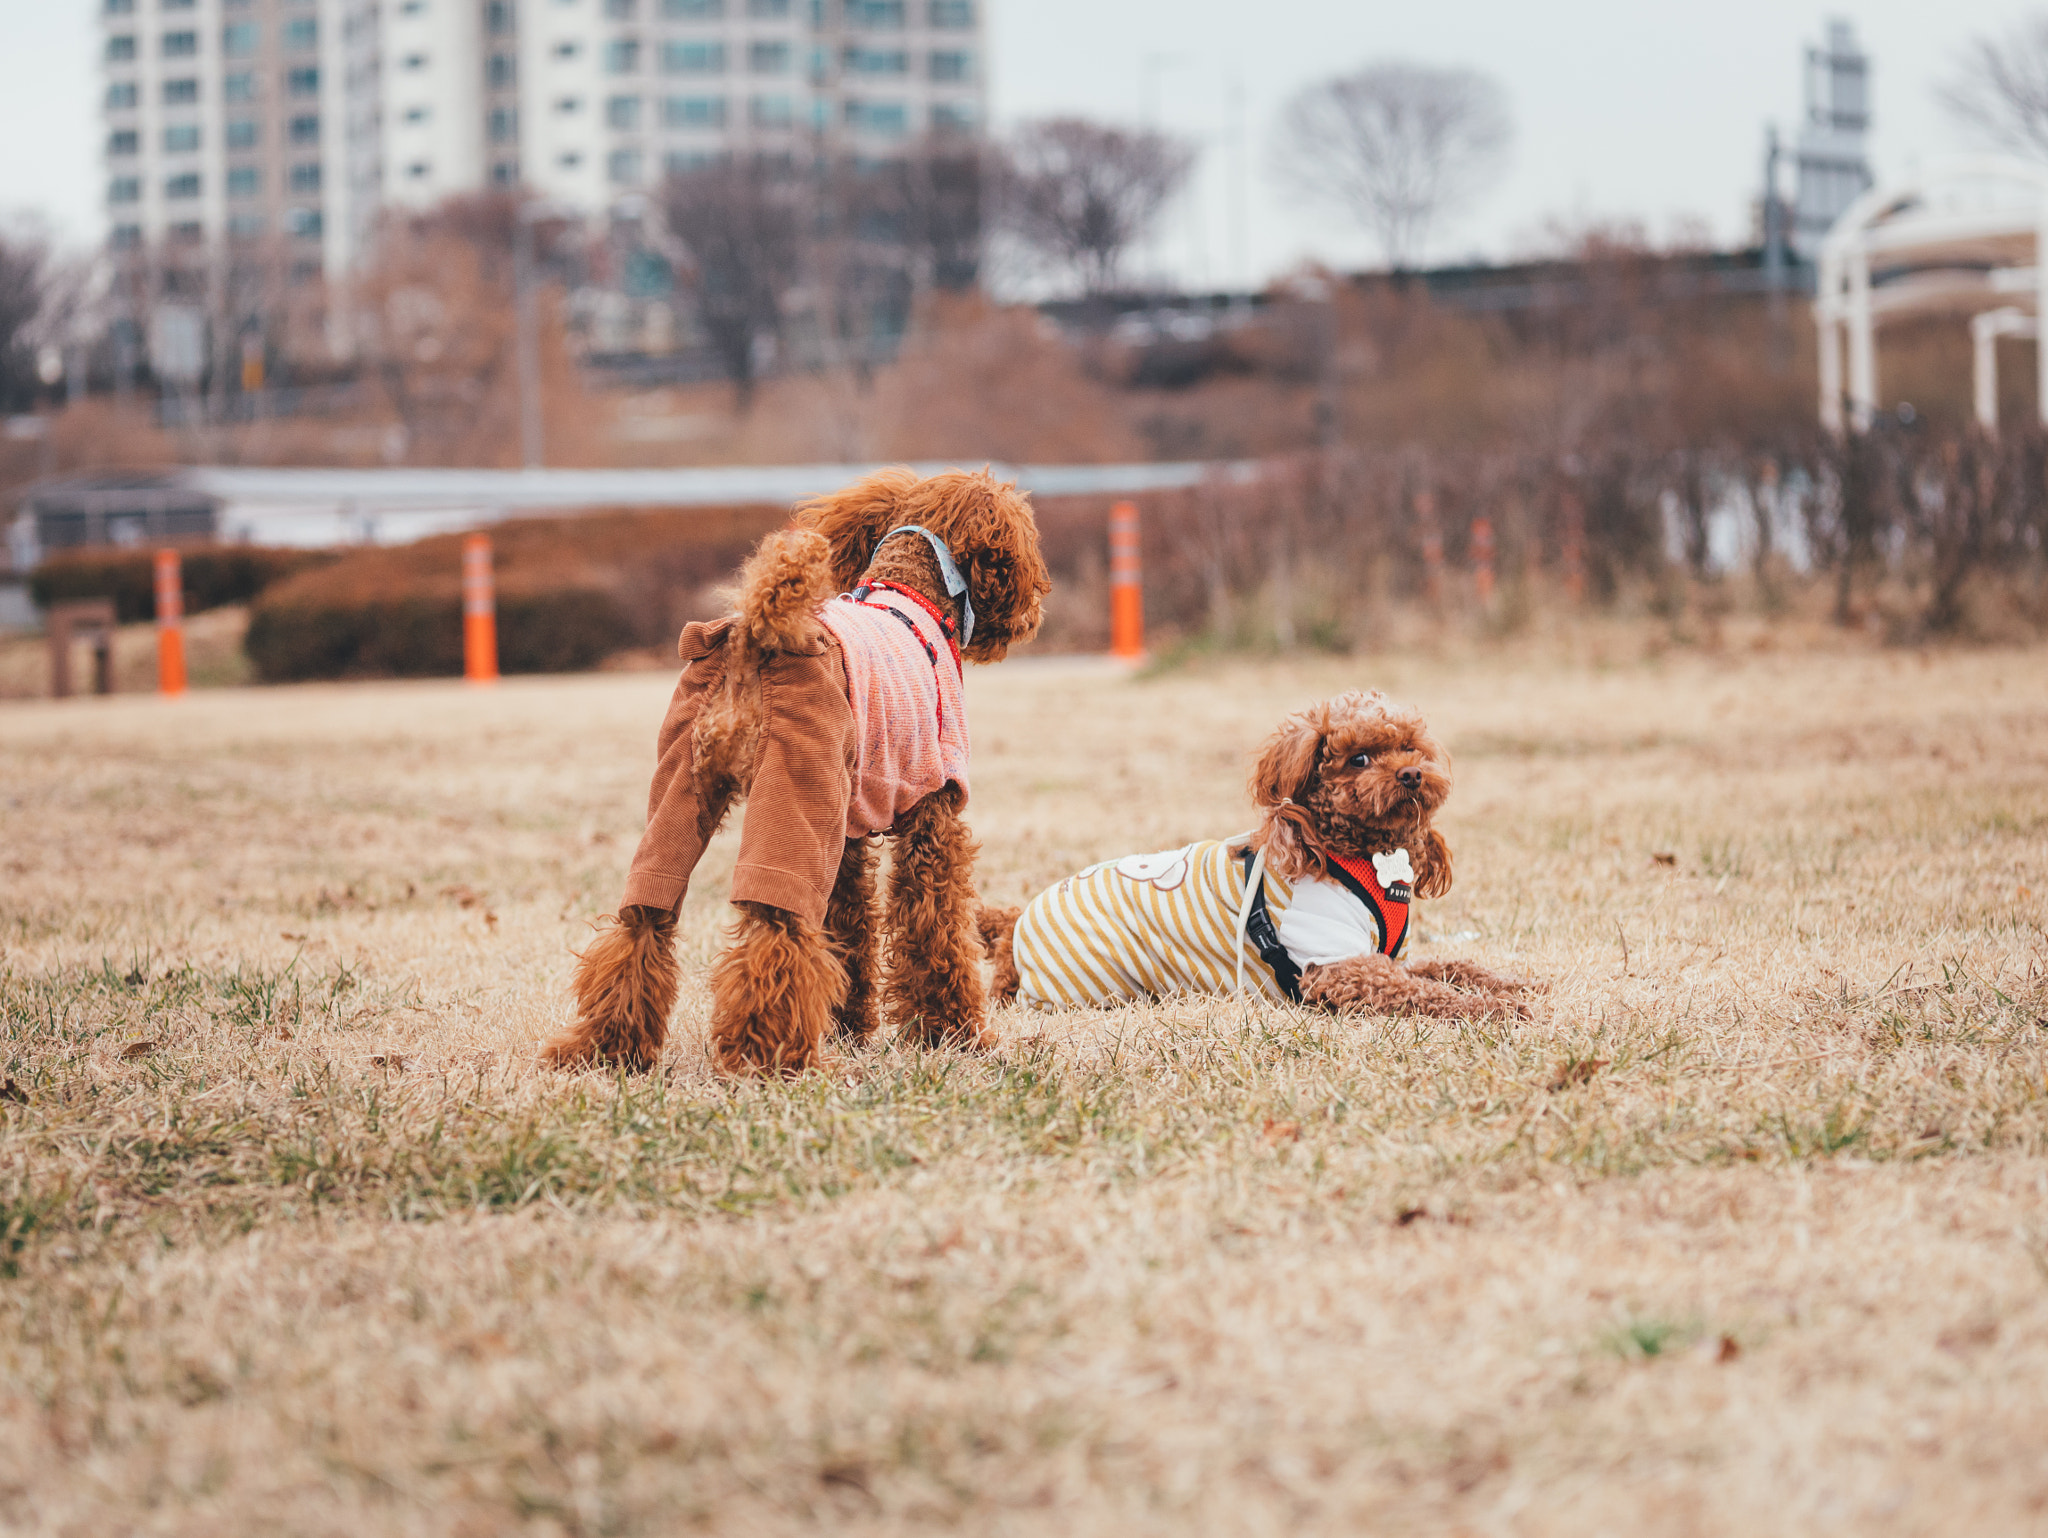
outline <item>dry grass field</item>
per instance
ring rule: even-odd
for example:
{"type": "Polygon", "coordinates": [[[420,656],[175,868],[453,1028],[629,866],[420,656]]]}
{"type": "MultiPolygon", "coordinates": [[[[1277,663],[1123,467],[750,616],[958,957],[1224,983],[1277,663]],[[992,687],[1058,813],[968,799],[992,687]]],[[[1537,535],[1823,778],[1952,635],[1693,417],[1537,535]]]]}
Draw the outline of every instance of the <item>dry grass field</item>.
{"type": "MultiPolygon", "coordinates": [[[[1424,705],[1457,757],[1455,894],[1422,910],[1420,954],[1464,954],[1549,981],[1532,1022],[1471,1027],[1184,1001],[1112,1013],[1002,1014],[993,1055],[860,1051],[793,1083],[721,1082],[708,1073],[693,979],[666,1074],[633,1080],[536,1072],[532,1047],[564,1013],[570,953],[614,896],[637,832],[666,676],[318,687],[0,706],[0,1530],[60,1533],[1061,1533],[2023,1533],[2048,1521],[2048,654],[1739,654],[1599,665],[1511,657],[1233,662],[1132,679],[1080,662],[1017,663],[972,678],[984,891],[1010,901],[1088,861],[1242,828],[1247,753],[1285,707],[1369,682],[1424,705]]],[[[686,959],[701,969],[723,923],[729,832],[685,908],[686,959]]]]}

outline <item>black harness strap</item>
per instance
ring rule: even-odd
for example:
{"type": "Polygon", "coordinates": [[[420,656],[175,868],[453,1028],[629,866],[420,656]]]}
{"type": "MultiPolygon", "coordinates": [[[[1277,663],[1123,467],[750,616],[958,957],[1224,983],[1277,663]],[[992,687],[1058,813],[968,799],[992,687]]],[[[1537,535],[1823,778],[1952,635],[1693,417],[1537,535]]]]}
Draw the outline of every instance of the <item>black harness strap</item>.
{"type": "MultiPolygon", "coordinates": [[[[1256,948],[1261,959],[1273,973],[1287,999],[1292,1002],[1300,1002],[1300,970],[1281,942],[1267,904],[1263,875],[1249,899],[1250,911],[1245,934],[1256,948]]],[[[1248,847],[1240,851],[1238,858],[1248,879],[1255,856],[1253,850],[1248,847]]]]}

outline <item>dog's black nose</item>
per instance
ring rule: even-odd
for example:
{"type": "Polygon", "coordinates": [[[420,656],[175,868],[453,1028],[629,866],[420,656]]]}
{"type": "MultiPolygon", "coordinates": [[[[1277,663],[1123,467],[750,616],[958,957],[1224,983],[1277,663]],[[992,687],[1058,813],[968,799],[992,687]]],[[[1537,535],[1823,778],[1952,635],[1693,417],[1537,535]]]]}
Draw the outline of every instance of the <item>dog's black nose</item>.
{"type": "Polygon", "coordinates": [[[1423,772],[1419,767],[1409,766],[1399,770],[1396,777],[1398,782],[1404,789],[1415,790],[1421,786],[1423,779],[1423,772]]]}

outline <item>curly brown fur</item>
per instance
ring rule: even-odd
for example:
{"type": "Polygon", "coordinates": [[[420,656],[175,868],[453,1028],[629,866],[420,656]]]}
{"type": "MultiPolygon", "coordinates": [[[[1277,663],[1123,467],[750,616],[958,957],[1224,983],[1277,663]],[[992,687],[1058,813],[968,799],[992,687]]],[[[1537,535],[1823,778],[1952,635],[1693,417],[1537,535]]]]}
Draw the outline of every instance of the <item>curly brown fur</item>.
{"type": "MultiPolygon", "coordinates": [[[[753,787],[760,749],[762,667],[775,653],[807,650],[817,642],[816,606],[868,576],[900,582],[961,618],[927,543],[907,536],[876,547],[897,526],[920,524],[944,540],[966,578],[977,621],[965,659],[994,662],[1037,632],[1049,583],[1028,498],[983,470],[922,477],[906,467],[891,467],[801,507],[795,529],[769,535],[741,571],[734,617],[707,702],[692,728],[690,773],[711,828],[753,787]]],[[[745,902],[733,942],[713,966],[713,1048],[723,1070],[794,1072],[813,1062],[828,1028],[857,1041],[875,1031],[878,962],[873,853],[865,840],[849,840],[821,930],[777,908],[745,902]]],[[[920,1042],[984,1043],[985,1002],[974,930],[973,842],[959,816],[960,793],[950,784],[902,814],[896,832],[896,862],[884,922],[889,934],[887,980],[881,990],[894,1020],[920,1042]]],[[[578,1023],[546,1049],[546,1060],[562,1066],[603,1059],[653,1066],[675,996],[674,957],[607,931],[578,964],[578,1023]]]]}
{"type": "Polygon", "coordinates": [[[869,838],[847,839],[826,915],[825,936],[840,959],[848,977],[846,995],[833,1012],[838,1035],[858,1043],[867,1040],[879,1026],[877,995],[878,952],[875,910],[875,852],[869,838]]]}
{"type": "Polygon", "coordinates": [[[733,1074],[756,1071],[790,1075],[809,1067],[847,989],[847,970],[820,930],[791,913],[759,903],[742,902],[732,942],[712,966],[712,1048],[718,1067],[733,1074]]]}
{"type": "Polygon", "coordinates": [[[994,968],[989,990],[990,1000],[1000,1003],[1012,1001],[1020,990],[1021,978],[1014,957],[1013,936],[1022,909],[1016,906],[993,908],[983,906],[978,911],[976,924],[986,955],[992,960],[994,968]]]}
{"type": "Polygon", "coordinates": [[[676,916],[632,905],[600,921],[596,939],[579,955],[575,983],[577,1021],[547,1045],[541,1059],[550,1066],[569,1067],[608,1063],[643,1071],[654,1067],[661,1053],[680,978],[673,947],[676,916]]]}
{"type": "MultiPolygon", "coordinates": [[[[1262,820],[1251,840],[1277,874],[1290,879],[1326,874],[1332,851],[1360,859],[1406,847],[1415,873],[1414,896],[1425,899],[1446,896],[1453,886],[1450,847],[1432,823],[1451,790],[1451,761],[1417,710],[1394,704],[1377,691],[1351,691],[1289,715],[1263,746],[1249,783],[1262,820]]],[[[1502,1003],[1527,985],[1468,963],[1440,962],[1404,967],[1382,955],[1309,968],[1302,982],[1304,996],[1329,1007],[1374,1012],[1476,1015],[1524,1008],[1502,1003]]]]}
{"type": "Polygon", "coordinates": [[[951,783],[919,802],[899,819],[888,896],[888,970],[885,989],[892,1015],[908,1038],[925,1045],[986,1046],[984,987],[980,970],[982,952],[975,926],[976,898],[972,875],[977,846],[959,814],[960,792],[951,783]]]}

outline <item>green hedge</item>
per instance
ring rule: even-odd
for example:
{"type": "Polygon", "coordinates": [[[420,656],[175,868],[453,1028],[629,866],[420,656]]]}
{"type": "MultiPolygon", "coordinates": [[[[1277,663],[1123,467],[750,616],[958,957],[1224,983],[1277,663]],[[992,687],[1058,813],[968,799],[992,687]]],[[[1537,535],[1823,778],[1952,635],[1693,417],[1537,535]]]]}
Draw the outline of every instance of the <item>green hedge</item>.
{"type": "MultiPolygon", "coordinates": [[[[31,574],[29,586],[33,601],[43,609],[56,602],[100,598],[113,599],[119,623],[138,623],[155,618],[154,550],[94,550],[54,554],[31,574]]],[[[252,601],[264,589],[290,575],[334,561],[334,552],[246,546],[194,547],[181,552],[186,613],[252,601]]]]}
{"type": "MultiPolygon", "coordinates": [[[[243,644],[260,678],[273,682],[376,676],[449,676],[463,673],[464,622],[459,600],[417,595],[344,603],[268,602],[255,609],[243,644]]],[[[606,657],[633,644],[633,628],[626,611],[612,594],[592,589],[566,588],[529,594],[500,594],[496,603],[500,670],[507,673],[570,672],[594,667],[606,657]]]]}

